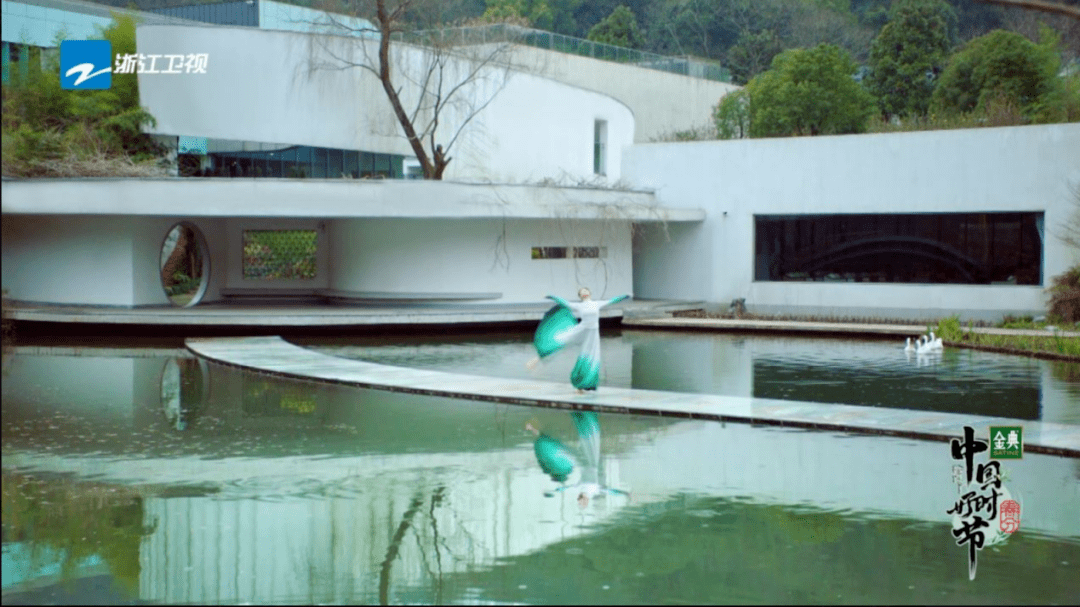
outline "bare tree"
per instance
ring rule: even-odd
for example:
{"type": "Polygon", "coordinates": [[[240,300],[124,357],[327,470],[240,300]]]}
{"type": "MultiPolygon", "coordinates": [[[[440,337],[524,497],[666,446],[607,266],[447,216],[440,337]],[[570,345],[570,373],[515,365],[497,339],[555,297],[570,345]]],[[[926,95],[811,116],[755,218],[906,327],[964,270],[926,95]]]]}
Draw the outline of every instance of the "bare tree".
{"type": "Polygon", "coordinates": [[[422,168],[424,179],[441,179],[451,159],[450,153],[458,138],[504,87],[510,76],[512,36],[480,36],[485,32],[498,32],[489,28],[452,28],[427,21],[426,17],[438,14],[438,0],[372,0],[366,3],[355,1],[354,15],[367,19],[373,26],[359,26],[328,16],[337,29],[352,36],[332,40],[324,37],[321,46],[332,60],[315,67],[340,69],[359,68],[377,77],[399,125],[422,168]]]}
{"type": "Polygon", "coordinates": [[[1073,212],[1067,221],[1061,226],[1061,230],[1058,236],[1066,245],[1080,251],[1080,182],[1070,185],[1072,197],[1073,212]]]}
{"type": "Polygon", "coordinates": [[[1080,7],[1051,2],[1040,0],[977,0],[986,3],[992,3],[1012,7],[1019,7],[1042,12],[1057,14],[1069,16],[1075,19],[1080,19],[1080,7]]]}

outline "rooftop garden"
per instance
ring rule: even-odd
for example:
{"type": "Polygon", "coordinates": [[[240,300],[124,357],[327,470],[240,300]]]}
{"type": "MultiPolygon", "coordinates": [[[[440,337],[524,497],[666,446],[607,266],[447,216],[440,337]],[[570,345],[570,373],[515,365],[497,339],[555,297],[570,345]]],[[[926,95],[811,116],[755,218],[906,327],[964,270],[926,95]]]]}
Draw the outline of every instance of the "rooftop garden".
{"type": "MultiPolygon", "coordinates": [[[[2,88],[2,169],[4,177],[149,177],[167,175],[167,170],[162,161],[164,149],[141,130],[144,126],[154,124],[154,118],[139,106],[138,84],[136,74],[114,74],[112,87],[107,90],[68,90],[61,88],[58,52],[48,52],[42,57],[39,49],[30,48],[31,55],[27,70],[11,69],[10,81],[2,88]]],[[[101,38],[111,41],[114,54],[135,53],[135,22],[130,16],[114,14],[113,23],[101,33],[101,38]]]]}

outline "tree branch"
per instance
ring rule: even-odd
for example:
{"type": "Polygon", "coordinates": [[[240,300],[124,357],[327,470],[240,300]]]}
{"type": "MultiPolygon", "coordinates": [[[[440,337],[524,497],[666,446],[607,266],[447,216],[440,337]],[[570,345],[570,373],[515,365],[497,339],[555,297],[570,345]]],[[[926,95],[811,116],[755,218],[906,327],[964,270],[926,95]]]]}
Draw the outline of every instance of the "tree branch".
{"type": "Polygon", "coordinates": [[[1037,11],[1065,15],[1080,20],[1080,7],[1060,4],[1041,0],[977,0],[977,2],[998,4],[1004,6],[1019,7],[1037,11]]]}

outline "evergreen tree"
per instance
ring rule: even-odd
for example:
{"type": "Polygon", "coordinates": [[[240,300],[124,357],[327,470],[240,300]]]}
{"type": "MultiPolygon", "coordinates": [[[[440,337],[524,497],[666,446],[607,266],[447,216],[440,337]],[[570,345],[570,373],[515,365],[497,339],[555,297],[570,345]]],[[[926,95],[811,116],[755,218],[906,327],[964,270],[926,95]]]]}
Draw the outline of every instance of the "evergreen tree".
{"type": "Polygon", "coordinates": [[[601,43],[630,48],[638,48],[642,43],[642,37],[633,13],[623,4],[614,9],[610,15],[590,29],[587,39],[601,43]]]}
{"type": "Polygon", "coordinates": [[[949,113],[984,111],[994,103],[1014,103],[1026,119],[1038,122],[1049,122],[1060,120],[1064,111],[1063,82],[1058,76],[1060,65],[1056,36],[1047,28],[1041,44],[1036,44],[1019,34],[1002,30],[996,30],[971,41],[950,58],[932,97],[932,107],[938,111],[949,113]]]}
{"type": "Polygon", "coordinates": [[[867,85],[878,98],[881,111],[886,117],[911,115],[926,116],[938,75],[943,69],[952,45],[950,31],[954,30],[956,17],[951,7],[941,0],[906,0],[895,5],[889,22],[883,27],[871,46],[869,66],[872,70],[867,85]]]}
{"type": "Polygon", "coordinates": [[[843,134],[864,132],[875,109],[876,99],[853,79],[857,67],[847,52],[835,45],[822,44],[812,49],[796,49],[785,51],[775,58],[770,69],[751,80],[746,87],[750,98],[750,133],[752,137],[843,134]]]}

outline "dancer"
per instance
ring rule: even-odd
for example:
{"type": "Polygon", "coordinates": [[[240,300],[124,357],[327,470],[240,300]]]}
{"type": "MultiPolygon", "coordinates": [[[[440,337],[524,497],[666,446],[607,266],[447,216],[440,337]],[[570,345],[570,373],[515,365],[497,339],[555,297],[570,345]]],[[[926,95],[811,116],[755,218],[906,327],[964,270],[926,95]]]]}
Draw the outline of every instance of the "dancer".
{"type": "Polygon", "coordinates": [[[589,289],[581,288],[578,293],[581,301],[573,304],[555,296],[547,296],[558,304],[551,308],[544,316],[534,335],[534,343],[539,357],[531,360],[527,365],[530,370],[542,359],[572,343],[581,342],[582,348],[576,363],[571,373],[571,383],[581,394],[588,390],[596,390],[599,381],[601,354],[599,328],[599,313],[603,307],[628,299],[630,295],[622,295],[606,301],[592,301],[589,289]],[[577,317],[582,318],[579,323],[577,317]]]}

